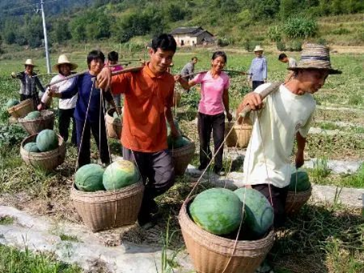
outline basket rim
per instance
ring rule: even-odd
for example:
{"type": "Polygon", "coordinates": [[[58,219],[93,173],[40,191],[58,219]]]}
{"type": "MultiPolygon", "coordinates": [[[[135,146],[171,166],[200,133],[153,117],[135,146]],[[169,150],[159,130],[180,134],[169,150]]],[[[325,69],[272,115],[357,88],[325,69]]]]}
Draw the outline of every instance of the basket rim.
{"type": "Polygon", "coordinates": [[[9,108],[8,109],[9,113],[11,111],[16,111],[14,110],[20,106],[24,106],[28,104],[31,104],[32,102],[32,100],[31,99],[27,99],[22,101],[21,101],[17,104],[9,108]]]}
{"type": "Polygon", "coordinates": [[[191,149],[193,145],[194,149],[196,145],[195,146],[195,141],[194,141],[189,137],[186,135],[181,135],[181,137],[184,137],[190,141],[191,142],[186,145],[178,148],[173,148],[173,147],[169,149],[172,152],[179,152],[185,150],[187,149],[185,148],[191,149]]]}
{"type": "Polygon", "coordinates": [[[25,117],[17,119],[21,123],[23,123],[40,122],[44,120],[48,120],[54,118],[55,115],[53,111],[47,110],[43,110],[39,112],[41,112],[41,116],[38,118],[29,120],[25,120],[25,117]],[[42,113],[45,113],[45,115],[42,115],[42,113]]]}
{"type": "MultiPolygon", "coordinates": [[[[190,217],[187,210],[187,205],[193,200],[195,196],[193,196],[183,202],[181,209],[179,213],[178,219],[181,227],[181,222],[183,217],[187,221],[186,225],[193,228],[187,228],[182,231],[189,234],[189,236],[194,237],[194,234],[199,234],[197,235],[206,239],[209,239],[207,244],[206,240],[202,242],[199,242],[200,244],[208,249],[213,252],[224,255],[229,255],[222,251],[218,251],[216,247],[212,247],[214,246],[227,247],[235,244],[235,240],[222,237],[208,232],[204,230],[200,227],[196,225],[190,217]]],[[[262,248],[266,247],[270,249],[274,242],[274,231],[275,230],[271,229],[264,238],[256,240],[238,240],[236,246],[234,253],[238,251],[244,252],[258,249],[253,246],[259,245],[261,249],[262,248]]]]}
{"type": "Polygon", "coordinates": [[[307,190],[298,192],[294,191],[290,191],[290,190],[288,191],[287,196],[289,195],[292,196],[305,196],[311,194],[312,190],[312,186],[309,186],[311,187],[307,190]]]}
{"type": "Polygon", "coordinates": [[[46,156],[55,152],[56,150],[57,152],[63,147],[65,147],[65,143],[63,138],[59,135],[61,134],[57,134],[58,138],[58,147],[55,149],[49,151],[43,152],[30,152],[25,150],[24,147],[28,142],[34,138],[36,138],[39,133],[28,136],[22,140],[20,147],[20,152],[25,154],[36,155],[42,155],[42,157],[46,156]]]}

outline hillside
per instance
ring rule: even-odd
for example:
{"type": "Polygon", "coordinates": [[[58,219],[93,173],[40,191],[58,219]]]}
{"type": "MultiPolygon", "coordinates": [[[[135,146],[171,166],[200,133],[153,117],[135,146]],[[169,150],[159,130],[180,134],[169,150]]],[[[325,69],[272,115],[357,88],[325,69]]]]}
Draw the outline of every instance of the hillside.
{"type": "MultiPolygon", "coordinates": [[[[214,0],[210,1],[194,0],[180,1],[172,0],[45,0],[45,8],[50,46],[64,45],[68,43],[88,43],[104,40],[119,43],[134,41],[138,36],[143,45],[152,35],[163,32],[169,32],[177,26],[201,26],[215,35],[221,45],[239,45],[249,49],[251,45],[256,43],[265,44],[278,42],[277,47],[292,49],[298,49],[304,40],[313,40],[340,45],[364,45],[364,26],[363,21],[364,1],[338,0],[329,1],[325,0],[263,0],[259,1],[247,0],[214,0]]],[[[0,6],[0,46],[11,45],[27,46],[32,48],[41,47],[43,38],[42,22],[40,14],[34,12],[35,4],[39,1],[31,0],[2,0],[0,6]]]]}

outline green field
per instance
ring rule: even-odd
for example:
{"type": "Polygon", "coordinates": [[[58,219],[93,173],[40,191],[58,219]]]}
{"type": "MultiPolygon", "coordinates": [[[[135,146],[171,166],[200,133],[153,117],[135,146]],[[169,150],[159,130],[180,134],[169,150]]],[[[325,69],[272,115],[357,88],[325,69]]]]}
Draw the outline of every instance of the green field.
{"type": "MultiPolygon", "coordinates": [[[[296,218],[289,221],[287,227],[279,234],[270,259],[280,273],[298,273],[325,272],[330,273],[353,272],[364,272],[364,226],[359,209],[350,209],[338,204],[317,204],[309,203],[296,218]]],[[[324,88],[314,95],[320,108],[316,111],[313,126],[328,130],[340,130],[341,135],[317,134],[309,136],[306,156],[322,159],[338,159],[345,160],[362,159],[364,152],[364,72],[364,54],[331,54],[332,66],[343,71],[342,75],[330,76],[324,88]],[[323,109],[327,107],[340,107],[348,109],[337,110],[323,109]],[[345,123],[337,125],[339,121],[345,123]]],[[[72,146],[68,148],[66,162],[49,175],[25,166],[19,156],[19,143],[27,135],[17,126],[9,126],[5,109],[1,110],[0,122],[0,195],[23,193],[38,206],[34,213],[48,215],[56,220],[64,220],[75,223],[81,223],[79,216],[75,215],[72,204],[69,199],[69,189],[71,185],[77,152],[72,146]]],[[[181,205],[191,189],[191,184],[187,182],[188,178],[184,177],[177,181],[176,185],[165,195],[158,199],[162,212],[161,224],[155,233],[165,235],[167,228],[176,233],[168,247],[176,251],[184,246],[177,220],[177,215],[181,205]]],[[[4,105],[9,98],[18,98],[19,82],[10,78],[10,72],[22,72],[24,59],[33,57],[39,74],[45,74],[45,60],[41,51],[19,51],[0,61],[0,106],[4,105]]],[[[362,167],[357,174],[345,176],[330,174],[324,163],[309,172],[314,183],[363,188],[364,171],[362,167]]],[[[197,112],[196,106],[200,96],[194,89],[190,94],[183,93],[181,105],[175,112],[183,132],[193,139],[197,140],[196,128],[188,122],[197,112]]],[[[173,73],[178,73],[185,63],[195,56],[199,57],[195,70],[199,71],[209,69],[212,52],[218,49],[199,49],[195,51],[179,50],[174,57],[173,73]]],[[[227,69],[246,71],[254,55],[239,48],[223,48],[228,55],[227,69]]],[[[230,107],[233,111],[249,90],[245,75],[231,74],[230,107]]],[[[268,61],[268,80],[279,81],[283,79],[286,73],[286,66],[277,60],[278,52],[268,49],[265,54],[268,61]]],[[[82,48],[69,48],[64,52],[69,53],[70,60],[79,64],[78,72],[86,69],[86,55],[92,48],[88,45],[82,48]]],[[[134,241],[136,236],[126,234],[124,239],[137,243],[150,243],[165,246],[160,236],[156,239],[148,238],[148,231],[144,231],[144,241],[138,237],[138,241],[134,241]]],[[[122,51],[123,58],[149,58],[146,52],[122,51]]],[[[7,249],[0,248],[0,259],[20,262],[20,254],[6,255],[7,249]]],[[[120,144],[112,139],[111,144],[114,154],[120,154],[120,144]]],[[[118,49],[117,45],[105,45],[100,47],[105,53],[113,49],[118,49]]],[[[44,75],[39,77],[43,84],[47,84],[52,76],[44,75]]],[[[14,201],[6,204],[23,208],[20,202],[14,201]]],[[[52,53],[52,64],[56,61],[58,54],[52,53]]],[[[299,60],[299,53],[288,54],[299,60]]],[[[204,190],[209,185],[201,185],[198,190],[204,190]]],[[[133,62],[129,66],[137,66],[139,62],[133,62]]],[[[97,151],[94,145],[93,152],[97,155],[97,151]]]]}

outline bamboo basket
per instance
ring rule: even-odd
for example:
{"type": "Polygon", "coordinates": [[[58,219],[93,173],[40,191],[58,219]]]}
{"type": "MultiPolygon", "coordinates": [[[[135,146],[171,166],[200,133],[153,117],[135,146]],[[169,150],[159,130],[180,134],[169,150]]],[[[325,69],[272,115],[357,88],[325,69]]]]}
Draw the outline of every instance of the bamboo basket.
{"type": "Polygon", "coordinates": [[[64,162],[65,157],[66,153],[66,146],[64,141],[62,137],[58,134],[58,142],[59,146],[55,149],[50,151],[44,152],[29,152],[24,149],[23,146],[29,142],[35,142],[37,134],[26,137],[22,142],[20,149],[20,153],[22,158],[27,165],[30,165],[36,168],[40,168],[44,171],[49,172],[53,170],[64,162]]]}
{"type": "Polygon", "coordinates": [[[234,128],[233,129],[231,133],[226,140],[226,145],[229,147],[233,147],[244,148],[248,146],[252,132],[252,125],[245,123],[244,123],[240,125],[232,123],[225,123],[225,134],[227,134],[230,130],[232,126],[234,128]]]}
{"type": "Polygon", "coordinates": [[[21,118],[25,117],[28,113],[34,110],[34,107],[33,102],[31,99],[27,99],[23,101],[22,101],[18,104],[8,109],[9,114],[15,118],[21,118]]]}
{"type": "Polygon", "coordinates": [[[179,223],[181,227],[183,237],[187,248],[197,272],[202,273],[234,273],[239,272],[250,273],[254,273],[265,258],[273,245],[274,241],[274,232],[272,231],[263,239],[251,241],[238,240],[234,251],[235,240],[229,239],[212,234],[198,227],[191,219],[187,211],[188,204],[190,203],[191,199],[183,204],[179,214],[179,223]]]}
{"type": "Polygon", "coordinates": [[[312,189],[313,188],[308,189],[308,190],[300,192],[290,191],[288,191],[286,202],[285,209],[286,214],[292,216],[298,212],[302,207],[309,199],[311,195],[312,189]]]}
{"type": "Polygon", "coordinates": [[[111,138],[119,139],[121,138],[122,126],[122,119],[121,115],[120,118],[121,122],[117,122],[113,116],[114,111],[115,113],[115,108],[110,108],[107,112],[105,116],[106,125],[107,133],[108,137],[111,138]]]}
{"type": "Polygon", "coordinates": [[[20,117],[19,122],[27,132],[31,135],[36,134],[45,129],[53,129],[55,116],[53,112],[48,110],[42,110],[41,113],[41,117],[37,119],[29,120],[24,120],[26,119],[20,117]]]}
{"type": "MultiPolygon", "coordinates": [[[[187,145],[179,148],[173,149],[171,149],[171,152],[174,165],[175,175],[180,176],[184,175],[185,172],[194,155],[195,149],[195,144],[192,140],[188,138],[190,141],[191,142],[187,145]]],[[[188,137],[184,136],[185,137],[187,138],[188,137]]]]}
{"type": "Polygon", "coordinates": [[[94,232],[133,224],[136,222],[141,205],[144,191],[144,185],[140,180],[139,182],[116,191],[108,191],[86,192],[80,191],[76,189],[74,184],[71,190],[71,198],[78,213],[81,217],[85,225],[94,232]]]}

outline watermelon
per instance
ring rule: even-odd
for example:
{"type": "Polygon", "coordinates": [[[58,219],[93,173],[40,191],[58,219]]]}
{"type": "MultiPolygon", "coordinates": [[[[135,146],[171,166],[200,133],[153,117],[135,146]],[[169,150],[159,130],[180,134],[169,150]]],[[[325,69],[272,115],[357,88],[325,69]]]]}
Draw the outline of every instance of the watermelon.
{"type": "Polygon", "coordinates": [[[243,204],[244,204],[243,209],[245,209],[244,225],[247,226],[252,235],[255,239],[260,238],[266,234],[273,224],[274,218],[274,211],[271,205],[265,196],[257,190],[249,188],[240,188],[234,191],[234,192],[238,197],[243,204]]]}
{"type": "Polygon", "coordinates": [[[9,99],[7,103],[6,102],[6,107],[9,108],[14,106],[20,103],[19,102],[19,101],[15,99],[9,99]]]}
{"type": "Polygon", "coordinates": [[[226,235],[236,230],[239,226],[242,219],[242,204],[236,194],[230,190],[221,188],[212,188],[204,191],[197,195],[189,207],[190,214],[194,222],[203,229],[213,234],[220,235],[226,235]]]}
{"type": "Polygon", "coordinates": [[[56,149],[58,146],[58,137],[56,133],[52,130],[48,129],[44,129],[46,130],[43,130],[38,134],[36,138],[36,142],[38,149],[42,152],[44,152],[56,149]]]}
{"type": "Polygon", "coordinates": [[[102,190],[106,190],[105,189],[103,185],[103,178],[104,170],[100,165],[96,164],[87,164],[78,169],[75,175],[75,184],[77,188],[78,189],[82,191],[89,192],[93,192],[102,190]]]}
{"type": "Polygon", "coordinates": [[[23,118],[26,120],[32,120],[37,119],[41,117],[41,113],[38,111],[33,111],[29,113],[23,118]]]}
{"type": "Polygon", "coordinates": [[[30,142],[26,144],[25,144],[23,148],[27,151],[30,152],[39,152],[39,150],[35,142],[30,142]]]}
{"type": "Polygon", "coordinates": [[[133,184],[139,181],[140,176],[139,172],[133,162],[125,160],[118,160],[109,165],[106,169],[103,175],[103,184],[106,190],[116,190],[133,184]]]}
{"type": "Polygon", "coordinates": [[[310,189],[311,185],[310,180],[309,182],[309,177],[307,172],[303,170],[299,170],[299,171],[292,173],[288,190],[291,191],[295,191],[300,192],[305,191],[310,189]]]}

